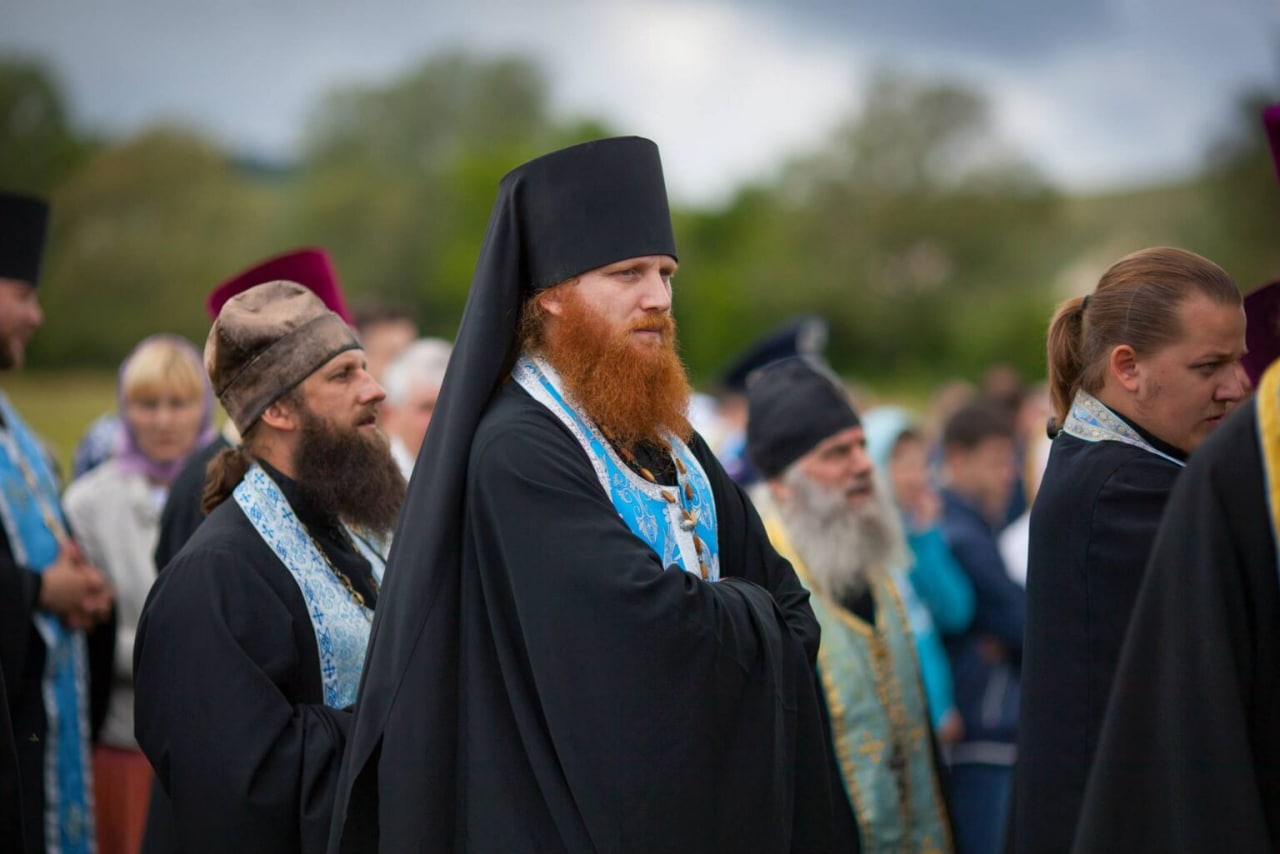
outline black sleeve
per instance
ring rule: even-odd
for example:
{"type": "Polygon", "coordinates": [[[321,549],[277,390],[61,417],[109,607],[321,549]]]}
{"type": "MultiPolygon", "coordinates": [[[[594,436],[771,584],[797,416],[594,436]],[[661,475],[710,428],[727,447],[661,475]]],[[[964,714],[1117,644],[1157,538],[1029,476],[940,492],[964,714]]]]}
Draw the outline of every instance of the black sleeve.
{"type": "Polygon", "coordinates": [[[1076,851],[1273,851],[1280,822],[1280,739],[1274,719],[1280,698],[1274,675],[1280,665],[1276,626],[1280,624],[1280,590],[1276,580],[1275,553],[1255,436],[1230,434],[1231,420],[1194,457],[1169,498],[1125,641],[1090,778],[1075,847],[1076,851]]]}
{"type": "Polygon", "coordinates": [[[1141,583],[1151,556],[1154,541],[1172,489],[1181,470],[1149,454],[1141,454],[1119,467],[1105,482],[1094,500],[1087,554],[1086,606],[1090,617],[1089,678],[1088,695],[1097,699],[1089,707],[1087,745],[1095,745],[1103,714],[1141,583]]]}
{"type": "Polygon", "coordinates": [[[113,666],[115,655],[118,624],[118,610],[113,604],[109,618],[86,634],[88,653],[89,685],[89,706],[90,734],[92,741],[96,743],[108,711],[114,682],[113,666]]]}
{"type": "Polygon", "coordinates": [[[711,482],[716,505],[722,552],[721,568],[724,575],[745,578],[767,589],[782,612],[791,631],[802,643],[811,663],[816,661],[820,637],[820,629],[809,603],[809,593],[800,582],[789,562],[773,548],[756,509],[742,487],[731,480],[700,437],[695,437],[693,448],[703,465],[711,482]]]}
{"type": "Polygon", "coordinates": [[[291,610],[242,553],[209,549],[186,554],[167,569],[152,591],[139,624],[135,644],[135,732],[170,800],[181,850],[290,852],[323,850],[327,837],[337,772],[351,713],[317,704],[294,704],[286,694],[303,680],[309,663],[302,661],[292,628],[301,616],[291,610]]]}
{"type": "Polygon", "coordinates": [[[0,671],[0,850],[20,853],[26,850],[23,837],[23,815],[21,791],[21,778],[10,717],[3,671],[0,671]]]}
{"type": "Polygon", "coordinates": [[[153,560],[158,573],[172,560],[194,533],[205,518],[201,508],[201,497],[199,493],[193,493],[189,485],[176,480],[163,509],[159,525],[159,534],[153,560]]]}
{"type": "Polygon", "coordinates": [[[157,572],[161,571],[177,554],[204,521],[205,515],[201,507],[207,467],[211,460],[230,445],[220,435],[191,456],[172,483],[159,523],[159,535],[154,555],[154,561],[157,572]]]}
{"type": "Polygon", "coordinates": [[[13,691],[24,684],[24,672],[29,651],[29,643],[33,636],[32,620],[38,605],[41,580],[39,574],[16,563],[4,531],[0,528],[0,664],[6,681],[13,691]]]}

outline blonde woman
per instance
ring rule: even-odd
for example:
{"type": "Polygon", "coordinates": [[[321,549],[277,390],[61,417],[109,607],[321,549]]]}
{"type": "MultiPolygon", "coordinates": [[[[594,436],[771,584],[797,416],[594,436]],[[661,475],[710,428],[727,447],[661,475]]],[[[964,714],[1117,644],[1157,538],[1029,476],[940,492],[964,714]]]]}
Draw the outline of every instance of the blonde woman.
{"type": "Polygon", "coordinates": [[[65,511],[87,558],[103,569],[116,589],[119,621],[110,704],[94,759],[95,800],[99,817],[98,836],[100,854],[139,851],[153,776],[149,764],[134,740],[132,675],[133,641],[139,617],[155,574],[152,554],[157,540],[159,518],[171,482],[189,455],[212,437],[212,395],[199,353],[185,340],[175,335],[156,335],[143,340],[123,362],[119,373],[118,402],[123,429],[115,456],[71,483],[64,497],[65,511]]]}

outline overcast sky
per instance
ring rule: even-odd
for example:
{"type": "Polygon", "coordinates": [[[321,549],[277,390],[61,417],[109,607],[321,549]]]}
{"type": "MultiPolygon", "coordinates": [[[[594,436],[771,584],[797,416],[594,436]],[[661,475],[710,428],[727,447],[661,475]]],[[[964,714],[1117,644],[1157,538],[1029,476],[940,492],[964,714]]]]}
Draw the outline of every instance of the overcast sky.
{"type": "Polygon", "coordinates": [[[691,202],[715,202],[746,178],[767,174],[787,156],[817,145],[835,122],[855,108],[870,72],[887,65],[955,79],[986,91],[1001,133],[1058,183],[1072,189],[1093,189],[1170,177],[1195,167],[1212,135],[1227,123],[1239,94],[1249,88],[1280,94],[1280,0],[473,0],[445,3],[438,0],[0,0],[0,53],[44,58],[61,78],[78,121],[111,134],[127,133],[164,118],[194,124],[236,150],[284,158],[295,152],[308,109],[335,84],[384,81],[442,50],[460,48],[491,55],[518,51],[539,60],[547,71],[557,108],[568,114],[603,115],[621,131],[649,136],[660,144],[672,194],[691,202]]]}

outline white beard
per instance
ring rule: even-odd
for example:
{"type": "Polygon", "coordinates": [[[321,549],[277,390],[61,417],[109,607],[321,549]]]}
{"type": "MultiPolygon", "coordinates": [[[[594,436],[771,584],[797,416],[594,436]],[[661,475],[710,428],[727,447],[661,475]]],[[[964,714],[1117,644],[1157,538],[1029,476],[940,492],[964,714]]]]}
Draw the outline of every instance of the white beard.
{"type": "Polygon", "coordinates": [[[777,503],[779,514],[797,555],[805,565],[814,584],[831,599],[842,602],[858,599],[867,589],[870,581],[891,569],[904,568],[906,546],[898,516],[876,479],[871,498],[859,507],[850,505],[844,492],[831,490],[812,481],[796,465],[783,474],[783,482],[790,492],[790,500],[777,503]]]}

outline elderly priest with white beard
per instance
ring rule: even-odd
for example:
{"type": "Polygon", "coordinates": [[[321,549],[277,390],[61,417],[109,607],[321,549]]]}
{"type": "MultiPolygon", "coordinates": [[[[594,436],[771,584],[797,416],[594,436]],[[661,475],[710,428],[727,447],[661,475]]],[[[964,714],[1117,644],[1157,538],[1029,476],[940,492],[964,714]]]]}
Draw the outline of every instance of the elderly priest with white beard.
{"type": "Polygon", "coordinates": [[[774,547],[789,559],[811,596],[810,602],[822,631],[817,667],[833,756],[846,796],[837,807],[837,823],[843,843],[837,850],[939,852],[952,850],[950,830],[937,776],[926,700],[908,618],[909,582],[894,573],[903,568],[902,536],[894,511],[878,487],[861,423],[839,383],[826,369],[805,358],[789,358],[759,369],[748,382],[747,451],[764,480],[753,492],[774,547]]]}

